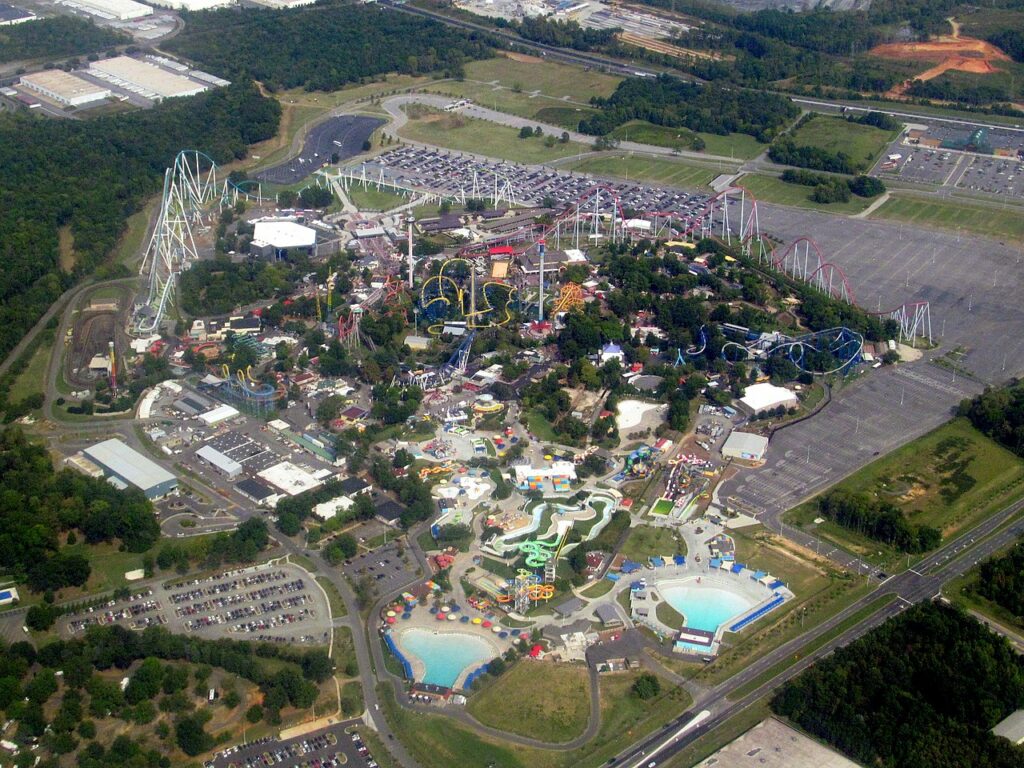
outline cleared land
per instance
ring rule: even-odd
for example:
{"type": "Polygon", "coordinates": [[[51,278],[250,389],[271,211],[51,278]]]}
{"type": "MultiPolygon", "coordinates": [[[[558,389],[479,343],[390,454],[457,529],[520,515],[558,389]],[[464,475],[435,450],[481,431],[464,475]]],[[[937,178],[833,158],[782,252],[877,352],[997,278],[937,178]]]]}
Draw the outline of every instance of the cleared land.
{"type": "Polygon", "coordinates": [[[351,187],[346,194],[353,204],[361,211],[365,210],[386,211],[408,202],[408,198],[384,189],[379,189],[368,185],[366,189],[356,186],[351,187]]]}
{"type": "Polygon", "coordinates": [[[560,169],[634,181],[692,189],[697,188],[706,188],[715,177],[722,173],[733,171],[735,168],[723,163],[721,168],[699,165],[679,160],[664,158],[639,157],[629,154],[618,153],[597,155],[559,164],[560,169]]]}
{"type": "Polygon", "coordinates": [[[46,370],[54,346],[52,342],[40,344],[31,357],[27,366],[15,379],[8,394],[8,402],[16,403],[31,395],[43,392],[43,388],[46,370]]]}
{"type": "Polygon", "coordinates": [[[518,85],[521,90],[528,93],[536,92],[556,98],[586,103],[594,96],[607,97],[612,94],[622,78],[579,67],[551,62],[540,59],[516,56],[516,58],[502,57],[472,62],[466,65],[466,79],[514,88],[518,85]]]}
{"type": "Polygon", "coordinates": [[[890,219],[915,224],[954,230],[962,230],[1000,239],[1019,242],[1024,241],[1024,214],[1021,209],[979,205],[962,202],[953,203],[894,196],[870,214],[870,218],[890,219]]]}
{"type": "Polygon", "coordinates": [[[587,670],[582,666],[522,660],[478,694],[471,696],[466,710],[484,725],[551,743],[567,742],[583,733],[589,717],[589,684],[587,670]]]}
{"type": "Polygon", "coordinates": [[[853,196],[848,202],[827,204],[816,203],[811,198],[813,187],[787,183],[776,177],[758,174],[744,175],[739,183],[751,192],[757,200],[767,202],[840,214],[854,214],[863,211],[871,204],[872,200],[853,196]]]}
{"type": "Polygon", "coordinates": [[[519,138],[519,131],[513,128],[456,114],[415,110],[413,114],[421,113],[424,117],[410,119],[399,131],[400,135],[410,140],[463,152],[475,153],[527,164],[541,164],[587,151],[583,146],[575,143],[556,143],[549,147],[545,143],[544,137],[519,138]]]}
{"type": "Polygon", "coordinates": [[[895,132],[885,130],[848,121],[842,118],[818,116],[798,128],[791,136],[797,146],[808,146],[835,153],[842,152],[846,154],[863,169],[869,168],[895,137],[895,132]]]}
{"type": "Polygon", "coordinates": [[[729,156],[738,159],[752,159],[768,148],[749,135],[736,133],[725,136],[701,132],[694,132],[684,128],[675,128],[656,125],[643,121],[634,120],[620,126],[611,133],[615,138],[658,146],[689,150],[694,136],[700,137],[705,143],[704,151],[711,155],[729,156]]]}
{"type": "MultiPolygon", "coordinates": [[[[874,462],[834,487],[862,493],[897,505],[911,524],[937,527],[945,540],[962,529],[971,527],[1024,492],[1024,461],[977,431],[965,419],[956,419],[874,462]]],[[[905,555],[880,542],[827,521],[814,528],[818,535],[877,564],[892,567],[904,561],[905,555]]],[[[810,527],[818,514],[817,499],[801,504],[787,515],[787,521],[802,527],[810,527]]]]}

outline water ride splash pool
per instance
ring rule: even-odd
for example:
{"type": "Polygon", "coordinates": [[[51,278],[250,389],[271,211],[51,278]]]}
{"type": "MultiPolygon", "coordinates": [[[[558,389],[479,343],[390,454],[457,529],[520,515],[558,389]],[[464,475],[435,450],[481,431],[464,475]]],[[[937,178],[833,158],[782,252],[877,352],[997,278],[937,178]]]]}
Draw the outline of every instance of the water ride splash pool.
{"type": "Polygon", "coordinates": [[[418,681],[449,688],[453,687],[465,671],[477,667],[498,655],[497,649],[485,639],[463,632],[439,632],[418,628],[409,628],[396,634],[397,644],[403,653],[422,664],[423,671],[418,681]]]}
{"type": "Polygon", "coordinates": [[[685,617],[685,626],[716,634],[720,626],[753,608],[759,601],[749,596],[720,587],[704,584],[692,582],[659,587],[662,596],[675,610],[685,617]]]}

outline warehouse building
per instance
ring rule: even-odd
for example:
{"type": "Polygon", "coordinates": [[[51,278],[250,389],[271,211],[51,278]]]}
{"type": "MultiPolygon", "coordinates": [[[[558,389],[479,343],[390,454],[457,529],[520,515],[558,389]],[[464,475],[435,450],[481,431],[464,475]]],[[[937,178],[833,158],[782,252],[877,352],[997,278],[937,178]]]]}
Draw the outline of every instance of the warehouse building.
{"type": "Polygon", "coordinates": [[[20,78],[20,85],[62,105],[73,107],[79,107],[101,101],[111,96],[111,91],[67,72],[54,69],[25,75],[20,78]]]}
{"type": "Polygon", "coordinates": [[[236,0],[152,0],[155,5],[176,10],[197,11],[236,5],[236,0]]]}
{"type": "Polygon", "coordinates": [[[34,14],[26,10],[9,5],[10,4],[0,3],[0,26],[9,26],[33,20],[37,18],[34,14]]]}
{"type": "Polygon", "coordinates": [[[153,64],[127,56],[118,56],[91,63],[88,72],[92,75],[122,89],[141,96],[152,101],[160,101],[165,98],[189,96],[198,94],[208,90],[208,86],[162,68],[153,64]]]}
{"type": "Polygon", "coordinates": [[[146,5],[130,0],[63,0],[62,4],[100,18],[121,21],[127,21],[145,17],[153,14],[153,9],[146,5]]]}
{"type": "Polygon", "coordinates": [[[103,470],[105,476],[115,485],[121,487],[135,487],[143,491],[147,498],[154,499],[163,498],[177,489],[178,481],[176,477],[120,440],[110,439],[87,448],[83,450],[84,455],[103,470]]]}
{"type": "Polygon", "coordinates": [[[768,447],[768,438],[759,435],[734,431],[727,438],[722,448],[722,457],[756,462],[763,461],[768,447]]]}
{"type": "Polygon", "coordinates": [[[797,407],[799,403],[797,395],[788,389],[765,382],[746,387],[744,394],[739,403],[750,415],[757,415],[774,410],[781,406],[787,409],[797,407]]]}

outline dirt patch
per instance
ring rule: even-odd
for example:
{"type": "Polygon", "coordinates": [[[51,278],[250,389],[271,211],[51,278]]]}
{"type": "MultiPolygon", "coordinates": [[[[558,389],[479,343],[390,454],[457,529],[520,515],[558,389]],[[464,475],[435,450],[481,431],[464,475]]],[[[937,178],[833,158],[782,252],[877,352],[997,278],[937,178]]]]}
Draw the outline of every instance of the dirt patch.
{"type": "Polygon", "coordinates": [[[59,263],[60,269],[66,273],[70,273],[73,270],[77,260],[77,256],[74,250],[74,239],[71,231],[70,226],[66,225],[59,228],[58,232],[59,256],[59,263]]]}
{"type": "Polygon", "coordinates": [[[998,48],[987,41],[955,35],[937,37],[929,41],[906,43],[891,43],[879,45],[872,49],[868,54],[881,58],[906,61],[936,62],[936,64],[910,79],[890,89],[886,95],[897,98],[903,96],[914,80],[930,80],[946,72],[953,70],[977,74],[990,74],[1001,70],[992,63],[1010,61],[1010,57],[998,48]]]}
{"type": "Polygon", "coordinates": [[[735,60],[735,56],[723,56],[717,53],[684,48],[641,35],[629,32],[620,32],[617,37],[624,43],[680,59],[700,59],[717,61],[724,60],[735,60]]]}
{"type": "Polygon", "coordinates": [[[813,568],[820,575],[827,576],[828,572],[823,566],[829,562],[825,557],[817,554],[812,550],[770,533],[765,543],[782,556],[802,565],[813,568]]]}
{"type": "Polygon", "coordinates": [[[518,62],[527,63],[541,63],[545,60],[539,57],[538,57],[516,52],[507,51],[503,53],[505,57],[518,62]]]}

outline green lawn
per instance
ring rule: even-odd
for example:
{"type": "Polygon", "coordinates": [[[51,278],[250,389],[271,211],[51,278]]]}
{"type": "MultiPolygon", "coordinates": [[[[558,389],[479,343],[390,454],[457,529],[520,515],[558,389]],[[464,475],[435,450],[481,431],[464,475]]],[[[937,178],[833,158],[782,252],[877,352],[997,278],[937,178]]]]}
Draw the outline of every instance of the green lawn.
{"type": "Polygon", "coordinates": [[[516,91],[509,85],[496,86],[488,83],[467,80],[463,81],[443,81],[430,86],[429,91],[472,100],[476,105],[509,114],[559,126],[574,131],[581,120],[596,112],[584,102],[543,94],[536,95],[525,91],[516,91]]]}
{"type": "Polygon", "coordinates": [[[883,130],[875,127],[847,121],[842,118],[817,115],[799,128],[791,135],[797,146],[806,146],[818,148],[834,153],[845,152],[861,170],[868,170],[888,145],[897,136],[896,132],[883,130]]]}
{"type": "Polygon", "coordinates": [[[674,505],[672,501],[664,498],[660,498],[655,503],[650,510],[652,514],[662,516],[668,515],[672,510],[674,505]]]}
{"type": "Polygon", "coordinates": [[[317,576],[316,581],[324,590],[327,596],[331,612],[333,618],[343,617],[347,615],[347,610],[339,592],[333,583],[323,576],[317,576]]]}
{"type": "Polygon", "coordinates": [[[684,616],[672,607],[666,600],[661,600],[656,607],[656,615],[657,619],[670,628],[677,629],[683,626],[684,622],[684,616]]]}
{"type": "Polygon", "coordinates": [[[519,130],[482,120],[468,118],[459,114],[449,114],[437,111],[415,110],[414,114],[423,114],[420,118],[411,119],[399,132],[404,138],[435,146],[528,164],[541,164],[587,151],[584,146],[574,143],[556,143],[550,147],[546,146],[543,137],[519,138],[519,130]]]}
{"type": "Polygon", "coordinates": [[[354,185],[345,193],[355,206],[360,210],[386,211],[408,202],[408,197],[386,189],[379,189],[371,185],[364,189],[360,186],[354,185]]]}
{"type": "Polygon", "coordinates": [[[624,555],[630,559],[645,562],[649,556],[671,556],[677,554],[686,554],[684,542],[677,539],[672,529],[660,527],[638,526],[631,529],[630,533],[620,551],[624,555]]]}
{"type": "Polygon", "coordinates": [[[967,202],[947,202],[906,197],[896,194],[870,214],[870,218],[886,219],[931,227],[939,227],[951,230],[961,230],[1019,243],[1024,241],[1024,212],[1018,207],[999,207],[967,202]]]}
{"type": "Polygon", "coordinates": [[[586,727],[590,713],[588,672],[584,666],[555,663],[541,663],[531,660],[522,660],[497,680],[488,682],[483,691],[470,696],[467,712],[483,724],[501,730],[552,743],[564,743],[582,734],[586,727]]]}
{"type": "MultiPolygon", "coordinates": [[[[973,526],[1024,493],[1024,461],[976,430],[964,419],[956,419],[878,460],[833,487],[866,493],[896,504],[910,523],[938,527],[945,539],[973,526]]],[[[905,562],[906,556],[886,545],[829,522],[816,526],[817,534],[884,567],[894,568],[905,562]]],[[[810,528],[818,515],[817,500],[810,500],[788,513],[787,520],[798,527],[810,528]]]]}
{"type": "Polygon", "coordinates": [[[581,592],[583,596],[591,599],[600,597],[610,592],[616,583],[608,579],[602,579],[581,592]]]}
{"type": "Polygon", "coordinates": [[[787,183],[776,177],[759,174],[746,174],[737,182],[748,190],[760,201],[841,214],[852,214],[861,212],[871,204],[872,200],[854,196],[846,203],[821,204],[811,201],[812,187],[787,183]]]}
{"type": "Polygon", "coordinates": [[[561,169],[609,177],[687,188],[707,187],[713,179],[721,173],[731,172],[736,169],[725,164],[720,168],[705,166],[677,159],[641,157],[630,154],[616,153],[588,157],[560,164],[561,169]]]}
{"type": "Polygon", "coordinates": [[[556,442],[557,438],[547,418],[535,411],[527,411],[526,416],[528,429],[540,442],[556,442]]]}
{"type": "Polygon", "coordinates": [[[734,133],[724,136],[702,132],[695,132],[688,129],[654,125],[645,121],[633,120],[618,127],[611,133],[615,138],[652,145],[687,150],[691,150],[693,137],[698,136],[704,141],[706,154],[743,159],[750,159],[756,157],[767,149],[767,145],[759,143],[754,137],[744,134],[734,133]]]}

